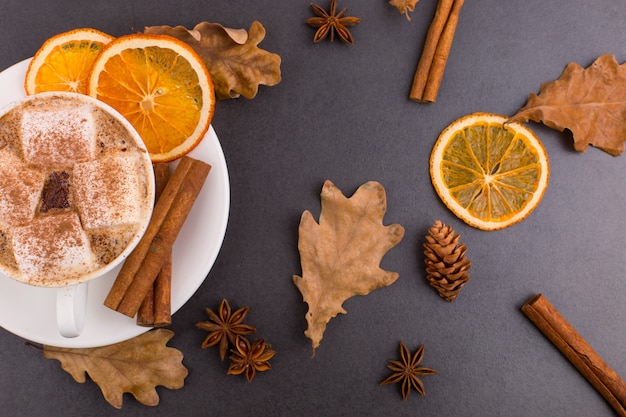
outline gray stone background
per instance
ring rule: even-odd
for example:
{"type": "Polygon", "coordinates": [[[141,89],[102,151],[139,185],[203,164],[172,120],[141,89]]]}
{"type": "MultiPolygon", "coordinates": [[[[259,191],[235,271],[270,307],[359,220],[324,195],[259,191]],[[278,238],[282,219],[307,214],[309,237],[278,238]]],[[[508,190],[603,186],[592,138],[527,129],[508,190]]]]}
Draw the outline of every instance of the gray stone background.
{"type": "Polygon", "coordinates": [[[528,123],[542,140],[551,160],[550,184],[541,204],[525,221],[502,231],[484,232],[465,225],[444,206],[431,187],[427,162],[438,133],[456,118],[479,110],[512,116],[544,82],[556,79],[570,61],[586,67],[602,54],[613,53],[621,64],[626,58],[626,5],[622,0],[516,1],[478,0],[465,2],[437,102],[429,105],[409,101],[408,92],[436,1],[420,0],[410,23],[384,0],[368,1],[340,0],[338,4],[363,21],[351,31],[357,44],[312,43],[314,31],[303,22],[313,14],[308,1],[226,0],[144,1],[4,0],[0,6],[0,71],[33,55],[47,37],[78,27],[91,27],[119,36],[153,25],[193,25],[204,20],[244,29],[258,19],[268,32],[260,47],[282,56],[282,83],[261,88],[256,98],[218,101],[213,124],[225,153],[231,184],[231,212],[223,247],[211,272],[195,294],[173,317],[171,346],[183,351],[189,374],[181,391],[159,388],[160,405],[146,408],[126,393],[121,412],[110,407],[93,381],[78,385],[54,360],[46,360],[19,337],[0,330],[0,416],[355,416],[410,415],[446,417],[559,416],[613,416],[613,410],[519,310],[532,294],[543,292],[617,373],[626,376],[626,289],[624,271],[626,186],[626,157],[613,157],[593,147],[583,154],[573,151],[571,134],[528,123]],[[381,182],[387,190],[388,208],[385,224],[400,223],[407,229],[404,240],[383,258],[382,267],[400,273],[397,283],[344,303],[348,314],[332,319],[314,359],[304,334],[306,307],[291,278],[301,272],[297,247],[297,226],[304,209],[319,215],[319,191],[328,178],[349,196],[368,179],[381,182]],[[205,318],[204,307],[216,308],[223,297],[236,306],[251,306],[247,321],[280,352],[272,361],[273,370],[258,375],[252,383],[226,374],[227,363],[219,362],[216,351],[199,348],[205,334],[193,325],[205,318]],[[461,234],[472,262],[471,280],[454,303],[445,303],[426,283],[421,246],[425,232],[439,218],[461,234]],[[412,349],[425,344],[424,365],[439,370],[439,375],[424,378],[427,398],[413,394],[403,403],[397,386],[378,386],[387,375],[386,360],[396,358],[400,339],[412,349]]]}

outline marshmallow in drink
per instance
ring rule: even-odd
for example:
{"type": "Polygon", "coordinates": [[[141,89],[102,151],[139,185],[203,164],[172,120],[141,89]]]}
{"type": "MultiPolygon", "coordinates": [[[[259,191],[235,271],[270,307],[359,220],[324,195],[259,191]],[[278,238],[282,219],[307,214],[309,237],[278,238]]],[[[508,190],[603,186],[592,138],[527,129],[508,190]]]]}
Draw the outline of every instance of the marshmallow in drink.
{"type": "Polygon", "coordinates": [[[0,151],[0,185],[0,223],[9,227],[26,224],[34,218],[39,202],[43,185],[44,174],[38,170],[32,169],[25,165],[13,152],[3,147],[0,151]]]}
{"type": "Polygon", "coordinates": [[[71,106],[61,104],[53,106],[26,108],[22,114],[21,131],[21,138],[25,162],[29,164],[40,165],[70,166],[77,162],[94,160],[95,154],[95,131],[93,111],[89,106],[71,106]]]}
{"type": "Polygon", "coordinates": [[[145,187],[141,186],[140,174],[142,169],[141,160],[135,155],[124,154],[75,164],[73,171],[73,184],[77,208],[85,228],[92,229],[103,227],[133,224],[141,222],[142,213],[141,206],[136,203],[145,198],[145,187]]]}
{"type": "Polygon", "coordinates": [[[41,280],[48,276],[49,271],[64,271],[65,275],[81,274],[90,269],[95,262],[94,255],[90,247],[89,239],[85,231],[82,227],[78,215],[74,212],[63,212],[54,215],[42,216],[24,226],[15,228],[12,241],[15,258],[23,278],[35,285],[41,280]]]}

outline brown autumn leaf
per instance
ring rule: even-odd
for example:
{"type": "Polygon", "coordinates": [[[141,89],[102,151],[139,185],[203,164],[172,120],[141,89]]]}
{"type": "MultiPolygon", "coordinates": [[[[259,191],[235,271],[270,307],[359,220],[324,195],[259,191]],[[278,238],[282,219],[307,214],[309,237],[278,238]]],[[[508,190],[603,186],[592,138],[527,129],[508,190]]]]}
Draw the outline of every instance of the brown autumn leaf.
{"type": "Polygon", "coordinates": [[[585,152],[590,144],[612,155],[620,155],[624,150],[624,142],[626,138],[626,64],[619,65],[614,56],[606,54],[599,57],[592,65],[585,69],[576,63],[568,64],[557,81],[542,83],[538,95],[531,93],[526,105],[517,112],[508,122],[525,122],[529,120],[543,123],[547,126],[560,131],[567,129],[573,133],[574,149],[580,152],[585,152]]]}
{"type": "Polygon", "coordinates": [[[250,99],[256,96],[260,84],[270,86],[278,84],[281,80],[281,73],[280,69],[281,59],[279,55],[260,49],[257,45],[264,39],[266,32],[262,24],[255,20],[251,25],[249,30],[226,28],[216,23],[202,22],[197,24],[191,31],[182,26],[171,27],[167,26],[152,26],[144,28],[144,33],[162,34],[171,36],[183,41],[191,46],[202,58],[212,78],[218,99],[236,98],[240,96],[250,99]]]}
{"type": "Polygon", "coordinates": [[[155,386],[163,386],[170,389],[181,389],[188,371],[182,363],[183,355],[179,350],[166,346],[167,342],[173,337],[174,333],[166,329],[157,329],[120,343],[94,348],[64,348],[44,346],[43,357],[59,360],[64,370],[73,376],[75,381],[83,384],[86,380],[86,373],[99,386],[106,400],[117,409],[122,408],[123,393],[129,392],[141,403],[148,406],[156,406],[160,400],[155,386]]]}
{"type": "Polygon", "coordinates": [[[414,11],[416,5],[419,0],[389,0],[389,4],[397,8],[399,12],[405,15],[408,21],[412,20],[411,19],[409,13],[414,11]]]}
{"type": "Polygon", "coordinates": [[[352,197],[346,198],[332,182],[326,180],[321,193],[321,210],[318,224],[309,211],[305,211],[301,217],[298,246],[301,258],[302,276],[293,275],[293,280],[309,307],[306,317],[308,325],[305,335],[312,341],[313,353],[319,345],[328,322],[339,313],[347,314],[342,305],[346,299],[356,295],[366,295],[375,289],[391,285],[398,278],[399,273],[382,270],[379,265],[384,255],[401,241],[404,235],[404,228],[398,224],[384,226],[382,220],[386,211],[386,194],[382,185],[373,181],[367,182],[359,187],[352,197]]]}

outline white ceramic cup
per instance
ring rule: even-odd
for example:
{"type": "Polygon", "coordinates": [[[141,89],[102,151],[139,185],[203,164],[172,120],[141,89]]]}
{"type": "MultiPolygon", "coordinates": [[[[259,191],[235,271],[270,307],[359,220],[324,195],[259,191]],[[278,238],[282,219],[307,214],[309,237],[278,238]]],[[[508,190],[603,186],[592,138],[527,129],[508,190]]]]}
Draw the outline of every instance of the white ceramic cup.
{"type": "MultiPolygon", "coordinates": [[[[139,164],[133,166],[139,166],[138,173],[146,176],[139,182],[145,186],[145,197],[137,202],[137,206],[141,206],[135,214],[133,221],[136,226],[135,232],[125,247],[116,257],[106,264],[97,266],[85,273],[58,280],[48,279],[40,281],[32,276],[25,278],[23,271],[18,270],[0,263],[0,271],[12,278],[29,285],[49,287],[51,291],[56,291],[56,313],[58,330],[63,337],[79,337],[86,323],[86,309],[88,298],[88,285],[90,280],[100,277],[121,264],[136,246],[146,230],[152,211],[154,200],[154,175],[149,155],[139,135],[130,123],[118,112],[106,104],[94,98],[81,94],[62,92],[49,92],[35,94],[13,102],[0,111],[0,150],[4,147],[2,142],[8,135],[3,139],[2,132],[11,131],[1,125],[8,122],[2,117],[10,113],[14,114],[32,103],[44,103],[48,101],[64,102],[95,109],[103,112],[120,125],[129,134],[133,146],[129,148],[138,155],[139,164]]],[[[0,203],[2,198],[2,187],[0,187],[0,203]]],[[[112,152],[117,152],[117,149],[111,146],[112,152]]],[[[103,302],[103,300],[94,300],[91,302],[103,302]]],[[[81,224],[86,223],[81,217],[81,224]]],[[[105,145],[97,144],[96,147],[105,145]]]]}

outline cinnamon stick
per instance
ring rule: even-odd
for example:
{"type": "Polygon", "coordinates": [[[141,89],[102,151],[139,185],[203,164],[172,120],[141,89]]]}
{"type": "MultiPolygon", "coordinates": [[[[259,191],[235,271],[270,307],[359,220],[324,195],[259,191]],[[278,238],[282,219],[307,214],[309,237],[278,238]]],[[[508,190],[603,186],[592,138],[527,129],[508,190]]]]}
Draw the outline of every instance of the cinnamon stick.
{"type": "Polygon", "coordinates": [[[423,50],[417,67],[409,97],[414,100],[422,102],[435,102],[442,79],[458,22],[458,17],[464,0],[439,0],[435,15],[428,30],[423,50]]]}
{"type": "Polygon", "coordinates": [[[528,300],[521,308],[523,312],[599,392],[617,412],[622,417],[626,417],[626,384],[603,360],[542,294],[537,294],[528,300]]]}
{"type": "Polygon", "coordinates": [[[154,287],[146,295],[146,296],[142,302],[137,314],[136,323],[137,325],[147,327],[154,327],[154,287]]]}
{"type": "Polygon", "coordinates": [[[171,286],[172,264],[172,255],[170,253],[154,282],[153,286],[149,290],[141,304],[138,310],[136,322],[138,326],[153,327],[165,327],[171,325],[171,286]]]}
{"type": "MultiPolygon", "coordinates": [[[[163,220],[156,234],[152,235],[140,265],[134,272],[133,277],[116,309],[117,311],[130,317],[134,317],[147,293],[148,293],[171,251],[176,238],[186,219],[209,173],[211,166],[201,161],[193,160],[187,174],[181,182],[174,199],[169,207],[163,220]]],[[[177,167],[166,187],[161,198],[155,207],[159,207],[159,202],[167,196],[169,186],[176,176],[177,167]]]]}
{"type": "MultiPolygon", "coordinates": [[[[116,279],[105,300],[104,305],[114,310],[118,309],[126,293],[142,265],[147,254],[153,245],[154,240],[173,207],[193,203],[189,198],[183,199],[178,198],[180,194],[188,194],[189,182],[197,176],[195,183],[199,178],[203,184],[210,169],[210,165],[187,156],[183,156],[174,171],[161,196],[155,205],[150,222],[141,240],[126,260],[120,270],[116,279]]],[[[154,277],[150,277],[150,286],[154,281],[154,277]]],[[[149,289],[143,294],[142,301],[149,289]]],[[[188,211],[191,207],[183,207],[188,211]]],[[[153,276],[158,274],[159,268],[153,276]]]]}
{"type": "Polygon", "coordinates": [[[154,300],[153,304],[154,318],[153,327],[163,327],[171,325],[171,290],[172,268],[172,254],[170,250],[169,256],[166,259],[155,281],[153,288],[154,300]]]}
{"type": "MultiPolygon", "coordinates": [[[[148,293],[144,299],[138,311],[136,321],[137,325],[149,327],[163,327],[171,324],[171,307],[169,303],[170,295],[165,293],[170,292],[171,284],[171,253],[170,255],[168,268],[163,268],[155,281],[153,288],[148,293]],[[156,321],[156,316],[160,316],[157,324],[156,321]],[[155,304],[155,297],[159,300],[155,304]]],[[[155,181],[155,201],[158,201],[170,177],[170,168],[168,163],[158,163],[153,166],[155,181]]]]}

